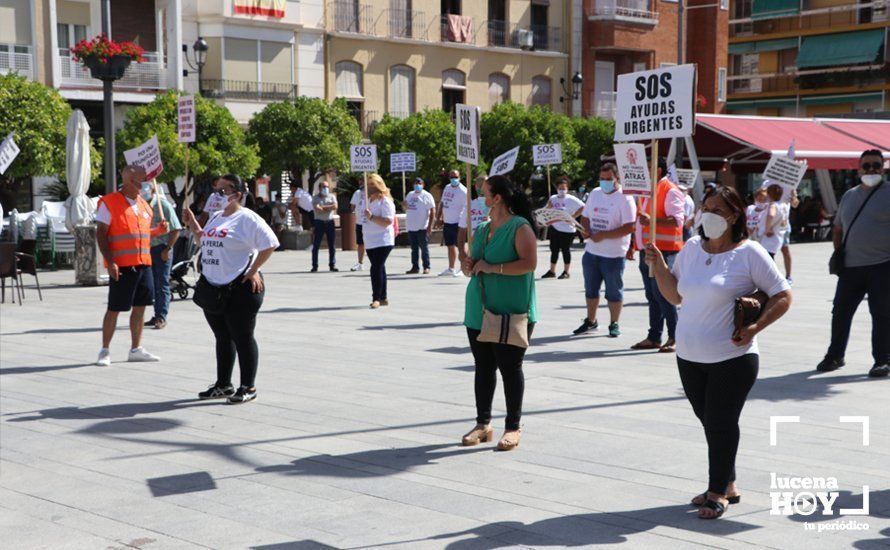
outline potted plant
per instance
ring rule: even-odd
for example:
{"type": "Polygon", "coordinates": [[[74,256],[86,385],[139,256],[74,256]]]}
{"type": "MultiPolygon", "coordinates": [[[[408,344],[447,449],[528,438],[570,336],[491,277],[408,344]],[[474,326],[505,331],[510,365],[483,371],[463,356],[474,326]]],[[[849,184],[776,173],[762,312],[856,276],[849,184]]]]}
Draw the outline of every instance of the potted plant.
{"type": "Polygon", "coordinates": [[[90,70],[92,77],[101,80],[117,80],[123,77],[124,73],[132,61],[139,63],[145,61],[143,48],[131,42],[116,42],[110,39],[103,33],[90,40],[82,40],[70,49],[75,60],[81,63],[90,70]]]}

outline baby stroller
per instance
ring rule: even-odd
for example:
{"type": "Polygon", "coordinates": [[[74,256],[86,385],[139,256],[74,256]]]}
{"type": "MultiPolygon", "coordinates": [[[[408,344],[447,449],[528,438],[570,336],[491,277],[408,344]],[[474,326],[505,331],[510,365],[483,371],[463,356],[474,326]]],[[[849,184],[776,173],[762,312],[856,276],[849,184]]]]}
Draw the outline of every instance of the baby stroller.
{"type": "Polygon", "coordinates": [[[179,240],[174,250],[174,262],[171,269],[170,280],[170,286],[171,294],[175,295],[184,300],[188,298],[189,290],[193,290],[199,276],[198,267],[198,258],[200,250],[189,233],[188,237],[179,240]]]}

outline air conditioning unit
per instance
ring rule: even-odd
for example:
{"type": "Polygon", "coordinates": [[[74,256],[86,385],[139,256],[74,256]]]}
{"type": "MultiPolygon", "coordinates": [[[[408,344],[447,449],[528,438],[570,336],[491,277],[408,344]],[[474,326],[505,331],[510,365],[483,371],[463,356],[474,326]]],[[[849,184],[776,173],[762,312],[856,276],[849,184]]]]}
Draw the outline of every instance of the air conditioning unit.
{"type": "Polygon", "coordinates": [[[528,29],[520,29],[516,31],[516,38],[517,46],[522,49],[526,49],[530,50],[534,48],[534,34],[532,30],[528,29]]]}

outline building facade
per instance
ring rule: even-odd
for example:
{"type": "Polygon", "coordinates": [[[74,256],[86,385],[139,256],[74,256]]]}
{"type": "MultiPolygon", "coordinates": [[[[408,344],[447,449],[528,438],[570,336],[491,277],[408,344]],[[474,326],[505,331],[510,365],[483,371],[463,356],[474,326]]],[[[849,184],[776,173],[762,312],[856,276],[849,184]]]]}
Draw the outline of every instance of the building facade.
{"type": "Polygon", "coordinates": [[[730,69],[727,111],[737,114],[807,117],[883,111],[890,109],[890,59],[887,48],[890,25],[890,1],[812,0],[731,0],[729,62],[730,69]]]}

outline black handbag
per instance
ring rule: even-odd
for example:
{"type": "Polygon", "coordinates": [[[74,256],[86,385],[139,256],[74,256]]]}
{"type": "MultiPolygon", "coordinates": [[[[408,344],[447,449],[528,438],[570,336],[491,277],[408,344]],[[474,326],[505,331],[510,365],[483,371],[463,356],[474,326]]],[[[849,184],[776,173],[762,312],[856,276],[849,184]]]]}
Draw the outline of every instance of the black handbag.
{"type": "Polygon", "coordinates": [[[848,237],[853,225],[856,221],[870,199],[874,195],[877,190],[884,183],[882,182],[873,188],[860,207],[844,234],[844,237],[841,245],[838,249],[834,250],[829,260],[829,272],[830,274],[839,276],[845,268],[845,248],[848,237]]]}
{"type": "Polygon", "coordinates": [[[231,282],[225,285],[219,286],[214,285],[206,280],[205,276],[202,274],[196,284],[193,297],[193,302],[200,307],[207,313],[213,315],[222,314],[225,310],[232,292],[238,284],[241,284],[241,280],[252,264],[252,254],[247,266],[243,272],[231,282]]]}

